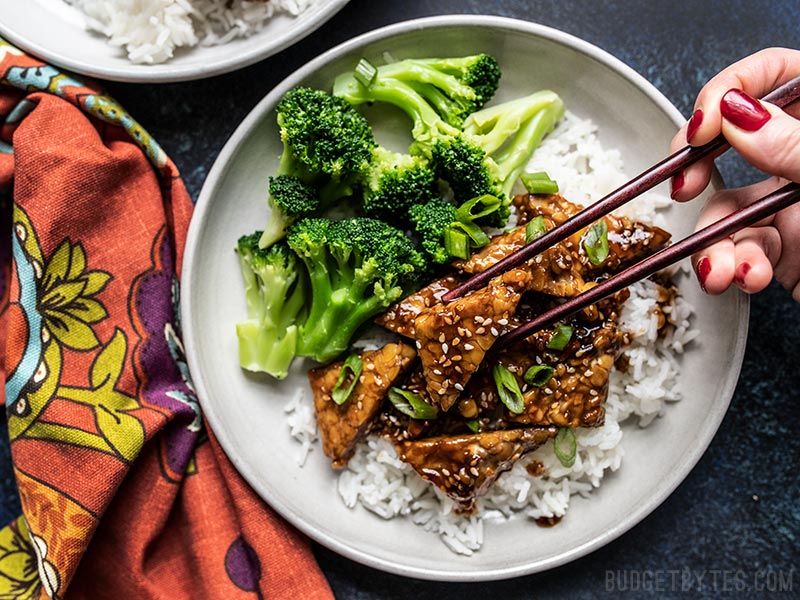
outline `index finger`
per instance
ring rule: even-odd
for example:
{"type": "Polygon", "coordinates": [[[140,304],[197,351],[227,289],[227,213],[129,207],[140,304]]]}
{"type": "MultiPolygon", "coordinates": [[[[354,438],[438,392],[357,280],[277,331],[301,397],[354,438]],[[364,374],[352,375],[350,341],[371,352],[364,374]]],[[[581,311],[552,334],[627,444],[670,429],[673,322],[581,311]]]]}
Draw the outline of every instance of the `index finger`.
{"type": "Polygon", "coordinates": [[[725,93],[734,88],[743,90],[753,97],[760,98],[780,85],[800,74],[800,51],[786,48],[768,48],[751,55],[727,67],[709,81],[699,93],[694,106],[694,111],[687,127],[687,141],[693,145],[701,145],[710,141],[720,134],[722,118],[720,111],[720,102],[725,93]]]}

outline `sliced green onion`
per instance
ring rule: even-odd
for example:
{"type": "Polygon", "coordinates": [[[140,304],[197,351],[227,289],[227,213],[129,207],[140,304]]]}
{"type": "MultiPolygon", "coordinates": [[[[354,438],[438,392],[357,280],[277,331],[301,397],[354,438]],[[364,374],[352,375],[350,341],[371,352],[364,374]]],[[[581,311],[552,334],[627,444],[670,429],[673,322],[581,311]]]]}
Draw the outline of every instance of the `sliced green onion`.
{"type": "Polygon", "coordinates": [[[524,399],[517,380],[514,374],[506,367],[500,364],[496,364],[493,368],[493,375],[497,391],[501,401],[508,409],[511,413],[518,414],[524,412],[524,399]]]}
{"type": "Polygon", "coordinates": [[[461,230],[450,227],[444,231],[444,246],[449,255],[457,258],[466,259],[469,257],[469,237],[461,230]]]}
{"type": "Polygon", "coordinates": [[[354,72],[354,78],[362,85],[366,88],[371,87],[377,77],[378,72],[375,66],[370,63],[367,59],[362,58],[357,65],[354,72]]]}
{"type": "Polygon", "coordinates": [[[331,395],[334,402],[338,405],[342,405],[349,397],[352,393],[358,381],[363,369],[363,362],[359,355],[350,355],[344,362],[341,368],[336,382],[331,391],[331,395]],[[349,385],[344,389],[345,381],[349,381],[349,385]]]}
{"type": "Polygon", "coordinates": [[[470,420],[466,422],[467,427],[474,433],[478,433],[480,426],[479,421],[477,420],[470,420]]]}
{"type": "Polygon", "coordinates": [[[547,230],[544,218],[541,214],[529,222],[526,227],[526,244],[527,244],[545,234],[547,230]]]}
{"type": "Polygon", "coordinates": [[[548,365],[533,365],[524,374],[523,379],[525,382],[536,387],[542,387],[550,381],[554,374],[554,368],[548,365]]]}
{"type": "Polygon", "coordinates": [[[567,345],[571,339],[574,331],[573,327],[565,325],[557,325],[550,339],[545,346],[549,349],[558,350],[563,350],[567,345]]]}
{"type": "Polygon", "coordinates": [[[534,173],[523,173],[520,178],[527,191],[531,194],[553,194],[558,193],[559,189],[556,181],[552,180],[546,172],[536,172],[534,173]]]}
{"type": "Polygon", "coordinates": [[[456,222],[452,223],[448,229],[454,229],[462,231],[468,236],[471,247],[482,247],[488,244],[490,240],[489,236],[477,225],[474,223],[465,223],[457,220],[456,222]]]}
{"type": "Polygon", "coordinates": [[[456,209],[455,216],[456,220],[462,223],[469,224],[482,217],[493,213],[499,209],[502,204],[502,200],[495,196],[489,194],[485,194],[471,199],[463,203],[456,209]]]}
{"type": "Polygon", "coordinates": [[[573,466],[576,458],[577,450],[577,441],[574,433],[571,428],[560,427],[554,439],[554,449],[556,456],[564,467],[569,468],[573,466]]]}
{"type": "Polygon", "coordinates": [[[424,401],[421,396],[408,390],[392,387],[388,392],[389,399],[396,409],[414,419],[418,419],[422,420],[433,419],[437,418],[437,412],[435,408],[424,401]]]}
{"type": "Polygon", "coordinates": [[[476,224],[475,220],[494,212],[501,206],[502,202],[499,198],[488,194],[473,198],[459,206],[455,212],[455,221],[445,230],[444,237],[445,248],[451,256],[463,259],[467,259],[472,248],[479,248],[487,245],[490,239],[480,226],[476,224]]]}
{"type": "Polygon", "coordinates": [[[599,265],[603,263],[609,254],[608,231],[608,227],[605,220],[600,220],[593,225],[586,233],[583,240],[583,246],[592,264],[599,265]]]}

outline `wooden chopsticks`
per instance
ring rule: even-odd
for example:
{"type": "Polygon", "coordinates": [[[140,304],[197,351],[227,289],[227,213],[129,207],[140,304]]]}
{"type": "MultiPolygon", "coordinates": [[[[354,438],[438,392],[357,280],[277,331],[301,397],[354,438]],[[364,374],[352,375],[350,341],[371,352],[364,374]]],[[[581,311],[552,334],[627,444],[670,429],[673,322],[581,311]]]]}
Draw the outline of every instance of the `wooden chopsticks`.
{"type": "MultiPolygon", "coordinates": [[[[504,344],[524,337],[667,267],[722,239],[775,213],[800,200],[800,184],[790,183],[765,197],[637,263],[582,293],[560,304],[501,336],[504,344]]],[[[533,257],[601,218],[705,157],[721,154],[730,147],[722,135],[702,146],[686,146],[632,179],[594,204],[586,208],[563,223],[483,271],[473,276],[443,296],[443,302],[449,302],[471,291],[484,287],[491,279],[533,257]]],[[[761,98],[782,108],[800,97],[800,77],[796,77],[761,98]]]]}
{"type": "MultiPolygon", "coordinates": [[[[483,287],[494,277],[531,258],[594,222],[673,176],[692,164],[710,155],[719,154],[730,148],[722,135],[702,146],[686,146],[632,179],[594,204],[586,208],[555,228],[499,261],[484,271],[473,276],[443,296],[443,302],[449,302],[469,292],[483,287]]],[[[787,82],[761,98],[782,108],[800,97],[800,76],[787,82]]]]}

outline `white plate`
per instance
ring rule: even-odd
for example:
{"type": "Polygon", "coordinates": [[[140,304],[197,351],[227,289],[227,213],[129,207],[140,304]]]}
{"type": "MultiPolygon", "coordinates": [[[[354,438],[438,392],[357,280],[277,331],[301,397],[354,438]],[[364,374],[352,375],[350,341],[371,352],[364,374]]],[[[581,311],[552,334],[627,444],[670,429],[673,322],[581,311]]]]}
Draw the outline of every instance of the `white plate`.
{"type": "Polygon", "coordinates": [[[180,49],[170,61],[155,65],[134,64],[127,60],[124,50],[112,47],[104,36],[86,29],[83,13],[61,0],[9,0],[4,2],[0,17],[0,35],[20,48],[50,63],[82,74],[109,80],[132,82],[170,82],[192,80],[214,76],[247,66],[270,56],[299,41],[319,27],[343,7],[349,0],[324,0],[310,7],[296,18],[280,13],[267,22],[262,30],[252,36],[216,46],[180,49]]]}
{"type": "MultiPolygon", "coordinates": [[[[540,25],[494,17],[452,16],[419,20],[391,26],[359,37],[320,56],[279,85],[247,117],[223,149],[204,185],[190,230],[183,273],[183,325],[189,363],[206,416],[224,449],[253,488],[291,523],[322,544],[350,558],[379,569],[424,579],[470,581],[506,578],[543,570],[568,562],[608,543],[648,515],[675,489],[699,459],[715,433],[734,391],[744,350],[749,306],[745,296],[735,292],[711,299],[700,292],[695,282],[687,278],[682,293],[696,307],[696,324],[703,334],[684,356],[680,389],[686,399],[672,406],[646,430],[632,425],[625,428],[623,465],[587,500],[574,497],[566,517],[555,527],[545,530],[524,519],[486,525],[484,547],[471,558],[455,555],[433,535],[403,519],[385,521],[363,509],[348,510],[336,495],[336,477],[318,447],[303,468],[297,467],[298,444],[291,442],[283,410],[286,401],[307,382],[302,364],[280,384],[246,375],[238,366],[234,324],[244,316],[241,276],[233,249],[238,236],[264,225],[266,176],[276,168],[281,149],[272,108],[289,88],[301,83],[327,88],[336,74],[351,67],[362,56],[378,61],[385,51],[396,57],[469,54],[484,51],[495,54],[504,70],[499,99],[548,88],[559,92],[569,110],[598,123],[603,145],[619,148],[632,176],[663,158],[683,117],[651,84],[614,58],[586,42],[540,25]]],[[[670,207],[669,228],[678,240],[691,232],[700,202],[670,207]]]]}

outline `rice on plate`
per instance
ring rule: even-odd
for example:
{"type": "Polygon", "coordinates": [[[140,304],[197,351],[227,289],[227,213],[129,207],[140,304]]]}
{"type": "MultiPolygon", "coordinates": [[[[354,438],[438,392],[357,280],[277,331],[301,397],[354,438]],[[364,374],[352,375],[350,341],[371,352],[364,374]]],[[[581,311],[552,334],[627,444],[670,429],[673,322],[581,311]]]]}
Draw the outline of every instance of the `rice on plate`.
{"type": "Polygon", "coordinates": [[[170,60],[178,48],[184,47],[209,46],[223,44],[237,38],[248,37],[261,30],[270,19],[279,14],[297,17],[319,0],[73,0],[64,0],[86,15],[87,27],[108,37],[110,44],[124,49],[130,61],[137,64],[157,64],[170,60]]]}
{"type": "MultiPolygon", "coordinates": [[[[342,501],[350,508],[360,505],[384,519],[405,518],[437,536],[456,554],[469,555],[481,549],[484,524],[490,520],[526,517],[543,525],[553,525],[566,514],[572,495],[587,496],[600,486],[605,475],[620,468],[624,458],[624,427],[645,427],[664,412],[668,402],[681,400],[675,386],[680,376],[679,354],[700,333],[691,327],[692,308],[678,293],[669,293],[655,281],[647,280],[632,285],[620,318],[620,326],[632,340],[621,352],[625,370],[613,369],[610,376],[604,425],[596,428],[576,429],[577,449],[574,465],[565,468],[549,443],[525,456],[495,482],[487,494],[481,497],[473,514],[458,514],[453,501],[419,476],[412,466],[400,460],[392,443],[376,434],[366,438],[338,477],[337,489],[342,501]],[[671,326],[659,329],[665,319],[671,326]]],[[[561,195],[583,206],[601,198],[627,180],[619,151],[601,146],[594,123],[568,112],[536,151],[527,171],[546,171],[559,185],[561,195]]],[[[309,452],[314,451],[318,435],[310,388],[302,387],[284,407],[292,437],[301,444],[297,460],[302,466],[309,452]]],[[[654,190],[614,213],[657,226],[664,224],[658,209],[669,206],[670,199],[654,190]]],[[[356,343],[360,349],[374,349],[386,341],[380,331],[356,343]]]]}

